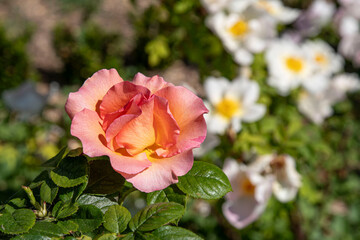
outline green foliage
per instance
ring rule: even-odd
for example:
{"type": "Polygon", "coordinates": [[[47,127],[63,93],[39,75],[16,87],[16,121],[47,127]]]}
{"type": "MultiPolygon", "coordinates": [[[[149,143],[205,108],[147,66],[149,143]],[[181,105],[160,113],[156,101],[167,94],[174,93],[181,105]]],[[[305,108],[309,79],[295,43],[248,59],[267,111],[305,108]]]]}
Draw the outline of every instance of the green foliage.
{"type": "Polygon", "coordinates": [[[129,228],[133,231],[150,231],[158,228],[168,223],[181,217],[184,213],[184,208],[182,205],[175,203],[172,202],[168,203],[156,203],[148,206],[143,209],[134,216],[129,223],[129,228]]]}
{"type": "MultiPolygon", "coordinates": [[[[136,190],[111,168],[109,160],[105,158],[90,158],[84,155],[80,150],[72,151],[66,154],[63,148],[59,153],[44,164],[48,168],[40,173],[28,187],[23,187],[24,195],[12,199],[0,209],[0,223],[1,228],[0,238],[9,239],[11,235],[17,235],[13,239],[51,239],[55,238],[70,239],[74,237],[104,239],[202,239],[192,232],[176,226],[185,212],[187,197],[186,193],[191,196],[193,192],[189,191],[184,186],[181,191],[176,185],[155,192],[144,194],[148,205],[138,211],[133,217],[127,207],[121,205],[131,192],[136,190]]],[[[194,179],[186,180],[199,188],[208,189],[203,179],[206,170],[209,178],[216,190],[212,192],[202,193],[196,197],[218,198],[228,191],[230,187],[228,180],[220,169],[212,164],[201,162],[194,162],[195,173],[189,172],[194,179]]]]}
{"type": "Polygon", "coordinates": [[[64,25],[58,25],[54,31],[54,45],[58,55],[62,60],[64,64],[63,79],[64,83],[76,83],[80,84],[91,75],[100,69],[107,68],[107,69],[112,68],[120,69],[122,65],[122,55],[120,49],[120,36],[117,34],[105,33],[99,26],[92,24],[86,24],[79,33],[75,34],[68,28],[64,25]]]}
{"type": "Polygon", "coordinates": [[[26,47],[25,45],[29,38],[30,33],[16,39],[9,39],[6,35],[5,29],[0,25],[0,55],[2,56],[0,59],[0,68],[2,69],[0,72],[0,95],[4,90],[13,88],[19,85],[23,82],[29,77],[30,69],[28,57],[26,53],[26,47]]]}
{"type": "Polygon", "coordinates": [[[32,228],[35,223],[35,214],[29,209],[17,209],[11,213],[5,212],[0,215],[0,227],[1,225],[0,231],[1,231],[8,234],[15,234],[24,233],[28,231],[32,228]]]}
{"type": "Polygon", "coordinates": [[[179,177],[179,182],[177,185],[181,190],[192,197],[196,198],[211,199],[217,199],[222,197],[228,192],[232,191],[231,185],[226,175],[219,168],[214,165],[207,163],[198,161],[194,163],[193,168],[184,176],[179,177]]]}
{"type": "Polygon", "coordinates": [[[109,231],[115,233],[120,233],[122,232],[126,229],[129,222],[131,218],[131,215],[129,211],[124,207],[117,205],[112,205],[114,206],[110,206],[104,216],[104,227],[109,231]]]}

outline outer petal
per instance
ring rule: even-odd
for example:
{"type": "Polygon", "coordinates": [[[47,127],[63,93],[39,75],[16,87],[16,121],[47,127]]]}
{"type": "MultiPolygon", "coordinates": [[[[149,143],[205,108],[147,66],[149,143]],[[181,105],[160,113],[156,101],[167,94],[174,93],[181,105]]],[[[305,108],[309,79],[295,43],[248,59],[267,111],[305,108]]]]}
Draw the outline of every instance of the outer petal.
{"type": "Polygon", "coordinates": [[[119,147],[125,147],[128,152],[132,155],[135,155],[141,152],[147,147],[152,146],[155,142],[155,133],[153,125],[153,116],[154,102],[154,98],[145,103],[140,107],[142,112],[139,116],[133,119],[124,126],[120,131],[116,137],[116,141],[119,147]]]}
{"type": "Polygon", "coordinates": [[[154,94],[168,100],[170,110],[178,125],[180,129],[180,133],[176,146],[172,147],[167,156],[173,155],[178,153],[184,151],[197,147],[204,141],[207,132],[206,123],[204,119],[203,114],[208,112],[208,110],[205,106],[202,100],[190,91],[183,87],[177,86],[179,87],[170,87],[164,88],[154,94]]]}
{"type": "Polygon", "coordinates": [[[150,93],[154,93],[161,89],[169,86],[173,86],[173,84],[166,82],[163,78],[156,75],[152,77],[147,77],[144,75],[140,73],[137,73],[134,78],[133,81],[134,84],[143,86],[147,88],[152,92],[150,93]]]}
{"type": "Polygon", "coordinates": [[[65,109],[71,119],[73,118],[75,114],[81,111],[85,108],[95,111],[98,110],[99,104],[108,90],[114,85],[124,80],[120,77],[115,69],[108,70],[104,69],[97,72],[91,77],[86,80],[81,88],[76,92],[68,94],[70,95],[65,105],[65,109]]]}
{"type": "Polygon", "coordinates": [[[150,96],[150,91],[146,88],[145,87],[136,85],[130,82],[121,82],[111,87],[104,97],[100,106],[100,114],[103,119],[105,115],[110,113],[115,112],[123,108],[132,98],[138,94],[141,94],[147,98],[150,96]]]}
{"type": "Polygon", "coordinates": [[[169,158],[162,158],[154,160],[154,159],[150,157],[150,161],[153,162],[151,166],[140,173],[132,175],[120,173],[125,177],[127,181],[131,182],[134,186],[136,188],[144,192],[150,192],[159,190],[163,189],[167,187],[171,184],[178,182],[178,176],[184,175],[192,168],[193,162],[193,155],[191,150],[174,156],[169,158]]]}
{"type": "Polygon", "coordinates": [[[83,145],[83,152],[91,157],[101,156],[105,155],[109,156],[112,165],[115,170],[125,172],[131,174],[135,174],[143,170],[151,165],[151,161],[148,161],[145,154],[133,157],[134,156],[125,156],[119,153],[112,151],[105,146],[106,142],[103,129],[100,124],[101,120],[96,112],[86,109],[85,109],[75,115],[72,122],[71,127],[71,134],[79,138],[83,145]]]}

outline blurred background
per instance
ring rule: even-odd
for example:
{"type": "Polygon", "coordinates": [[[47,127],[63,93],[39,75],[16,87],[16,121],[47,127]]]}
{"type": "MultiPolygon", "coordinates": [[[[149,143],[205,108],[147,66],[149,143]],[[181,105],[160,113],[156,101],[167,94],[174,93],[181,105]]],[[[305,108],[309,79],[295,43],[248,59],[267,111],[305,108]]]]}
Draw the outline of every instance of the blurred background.
{"type": "MultiPolygon", "coordinates": [[[[223,46],[220,40],[204,23],[209,14],[200,1],[194,0],[36,0],[0,0],[0,203],[4,202],[19,190],[21,186],[29,183],[41,170],[40,164],[53,156],[64,146],[73,149],[81,146],[77,140],[70,135],[70,120],[63,109],[69,92],[77,90],[87,78],[102,68],[115,68],[123,79],[130,80],[139,71],[148,76],[157,74],[173,84],[190,86],[200,97],[206,97],[202,84],[207,76],[223,76],[231,80],[238,75],[239,67],[223,46]]],[[[298,113],[291,115],[295,111],[291,97],[274,100],[276,106],[271,111],[279,113],[278,128],[286,132],[293,131],[291,136],[278,136],[276,132],[266,131],[266,136],[250,127],[244,129],[245,133],[238,135],[235,144],[224,135],[219,146],[201,156],[202,160],[213,162],[221,166],[224,159],[224,149],[230,150],[236,158],[254,148],[275,148],[291,154],[297,160],[297,168],[302,176],[302,186],[295,201],[284,204],[272,199],[263,215],[253,224],[239,231],[228,224],[222,214],[220,203],[191,200],[188,205],[188,210],[180,225],[197,233],[207,239],[360,239],[360,93],[352,93],[346,100],[334,106],[334,114],[322,126],[316,126],[298,113]]],[[[312,38],[320,38],[336,49],[342,39],[332,21],[325,24],[312,38]]],[[[262,55],[257,55],[251,68],[254,74],[253,78],[261,84],[266,73],[266,66],[262,55]]],[[[312,0],[283,0],[284,5],[304,11],[311,5],[312,0]]],[[[344,68],[346,72],[360,74],[360,67],[350,59],[346,59],[344,68]]],[[[283,32],[297,27],[293,24],[279,26],[278,31],[283,32]]],[[[339,9],[340,3],[329,0],[339,9]]],[[[260,101],[267,102],[268,96],[260,101]]],[[[264,120],[256,125],[265,124],[264,120]]]]}

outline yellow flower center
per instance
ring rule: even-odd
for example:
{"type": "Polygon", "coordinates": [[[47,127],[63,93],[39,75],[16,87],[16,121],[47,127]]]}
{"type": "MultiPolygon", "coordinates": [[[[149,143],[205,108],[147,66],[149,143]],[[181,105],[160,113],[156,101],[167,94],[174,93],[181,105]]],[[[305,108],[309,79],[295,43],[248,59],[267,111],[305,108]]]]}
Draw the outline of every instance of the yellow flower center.
{"type": "Polygon", "coordinates": [[[285,61],[287,68],[296,73],[297,73],[301,72],[304,66],[303,61],[301,58],[295,57],[287,57],[285,61]]]}
{"type": "Polygon", "coordinates": [[[241,108],[241,103],[232,99],[226,98],[225,98],[219,102],[216,106],[216,112],[228,119],[231,119],[235,114],[240,112],[241,108]]]}
{"type": "Polygon", "coordinates": [[[239,37],[245,35],[248,31],[248,23],[246,21],[240,20],[239,20],[232,26],[231,26],[229,30],[234,36],[239,37]]]}
{"type": "Polygon", "coordinates": [[[315,61],[319,64],[323,65],[327,63],[327,58],[323,55],[325,54],[319,53],[315,55],[315,61]]]}
{"type": "Polygon", "coordinates": [[[248,178],[244,178],[246,179],[242,180],[241,185],[240,183],[241,192],[243,192],[247,195],[254,195],[255,190],[255,186],[252,184],[248,178]]]}

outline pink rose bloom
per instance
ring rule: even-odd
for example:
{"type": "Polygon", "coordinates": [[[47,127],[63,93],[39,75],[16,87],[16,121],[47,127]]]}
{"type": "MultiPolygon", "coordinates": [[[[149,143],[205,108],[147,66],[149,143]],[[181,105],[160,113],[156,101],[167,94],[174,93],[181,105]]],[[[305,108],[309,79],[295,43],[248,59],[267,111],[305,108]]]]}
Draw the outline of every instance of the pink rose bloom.
{"type": "Polygon", "coordinates": [[[150,192],[163,189],[178,181],[178,176],[185,175],[193,166],[193,156],[192,149],[200,146],[206,136],[206,125],[203,114],[208,112],[201,99],[185,88],[167,83],[160,76],[147,77],[140,73],[136,74],[132,82],[125,81],[120,77],[115,69],[98,71],[83,84],[79,91],[70,94],[65,107],[68,114],[72,120],[71,129],[71,134],[81,140],[84,153],[91,157],[107,155],[110,159],[113,169],[119,173],[141,191],[150,192]]]}

